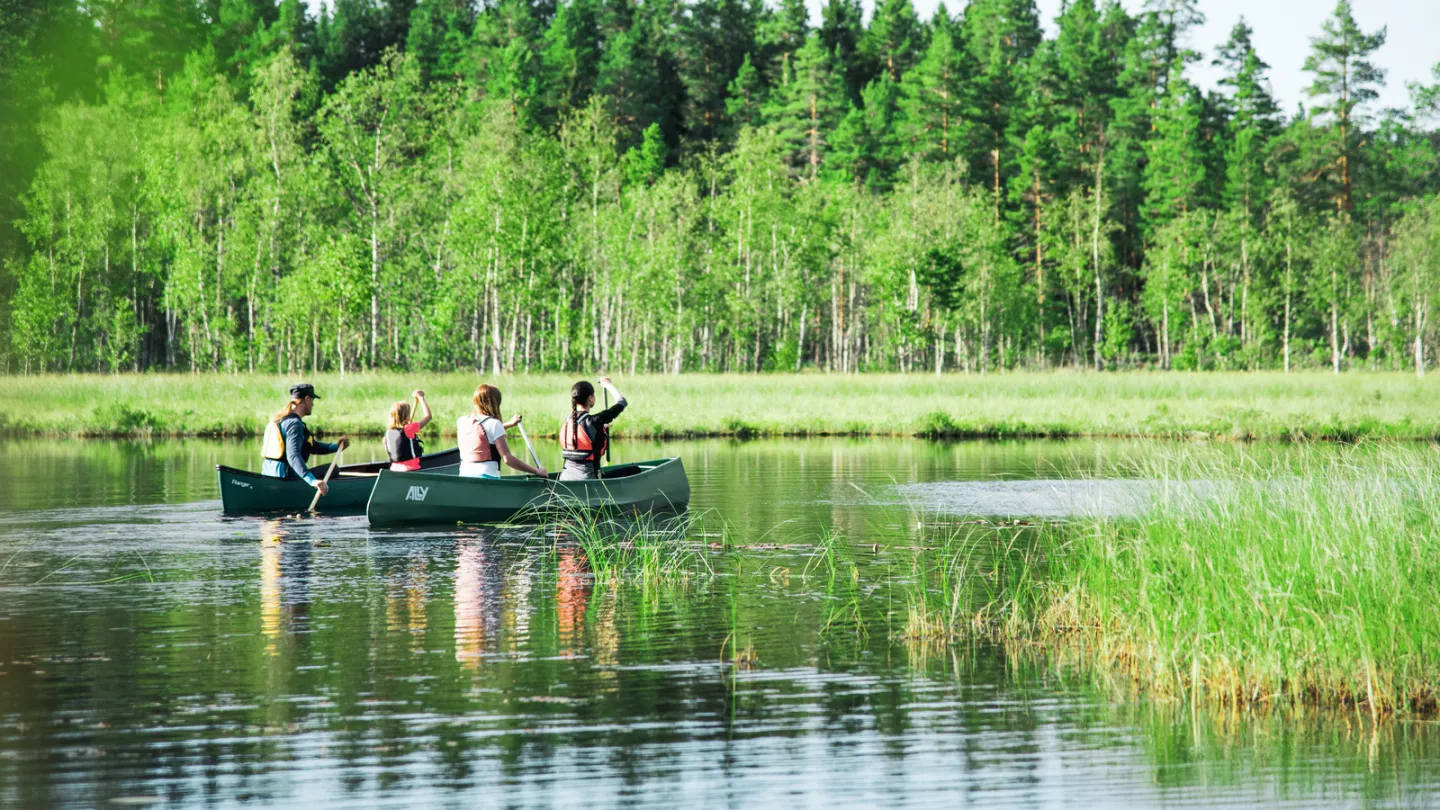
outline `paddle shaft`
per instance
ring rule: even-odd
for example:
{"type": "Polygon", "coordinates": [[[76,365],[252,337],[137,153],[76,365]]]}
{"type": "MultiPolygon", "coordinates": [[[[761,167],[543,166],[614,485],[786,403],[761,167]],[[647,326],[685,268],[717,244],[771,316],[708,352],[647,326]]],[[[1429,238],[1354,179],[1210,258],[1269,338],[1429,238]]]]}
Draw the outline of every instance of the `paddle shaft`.
{"type": "MultiPolygon", "coordinates": [[[[610,465],[610,443],[608,439],[608,431],[607,433],[605,447],[605,454],[606,464],[610,465]]],[[[604,398],[604,406],[607,411],[609,407],[608,388],[602,387],[604,398]]]]}
{"type": "MultiPolygon", "coordinates": [[[[328,483],[339,464],[343,453],[343,449],[337,449],[336,454],[330,465],[322,482],[328,485],[328,483]]],[[[314,512],[322,493],[317,486],[316,492],[309,507],[308,511],[314,512]]]]}
{"type": "Polygon", "coordinates": [[[538,457],[530,441],[522,423],[517,425],[534,464],[537,469],[542,466],[538,460],[538,457]]]}

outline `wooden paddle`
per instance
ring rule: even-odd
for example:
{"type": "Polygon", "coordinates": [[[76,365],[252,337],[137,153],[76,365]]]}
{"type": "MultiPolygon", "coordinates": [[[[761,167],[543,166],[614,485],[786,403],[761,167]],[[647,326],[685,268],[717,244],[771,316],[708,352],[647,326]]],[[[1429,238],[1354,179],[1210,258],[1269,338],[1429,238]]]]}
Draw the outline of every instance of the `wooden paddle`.
{"type": "MultiPolygon", "coordinates": [[[[608,439],[608,430],[606,436],[605,458],[607,467],[610,463],[610,443],[608,439]]],[[[602,386],[602,390],[604,398],[604,406],[607,411],[609,407],[608,388],[602,386]]],[[[599,477],[597,469],[597,478],[599,477]]]]}
{"type": "Polygon", "coordinates": [[[543,467],[538,460],[538,457],[527,435],[522,423],[516,424],[520,431],[523,439],[534,464],[537,469],[543,467]]]}
{"type": "MultiPolygon", "coordinates": [[[[322,482],[328,485],[328,483],[336,469],[339,465],[343,454],[343,448],[337,450],[335,457],[332,462],[327,471],[322,482]]],[[[316,511],[316,505],[323,494],[317,486],[315,495],[309,507],[308,511],[312,513],[316,511]]]]}

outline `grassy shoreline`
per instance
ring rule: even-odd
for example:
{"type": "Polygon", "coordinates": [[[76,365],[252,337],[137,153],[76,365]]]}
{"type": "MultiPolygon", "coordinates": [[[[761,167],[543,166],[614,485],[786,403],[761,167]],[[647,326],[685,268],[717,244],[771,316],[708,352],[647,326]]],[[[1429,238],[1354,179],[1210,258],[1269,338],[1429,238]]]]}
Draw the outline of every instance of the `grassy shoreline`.
{"type": "Polygon", "coordinates": [[[1137,518],[1086,519],[1043,528],[1033,544],[1016,544],[1012,535],[972,532],[942,539],[934,552],[917,560],[919,587],[911,591],[905,636],[923,644],[978,638],[1003,644],[1022,659],[1036,656],[1151,698],[1181,702],[1207,702],[1253,710],[1315,707],[1347,710],[1375,719],[1393,716],[1440,716],[1440,601],[1433,598],[1440,560],[1432,539],[1440,535],[1440,513],[1433,505],[1440,490],[1440,454],[1432,447],[1352,447],[1337,456],[1301,452],[1297,463],[1281,462],[1263,454],[1228,460],[1203,447],[1179,448],[1143,466],[1140,476],[1167,485],[1148,510],[1137,518]]]}
{"type": "MultiPolygon", "coordinates": [[[[616,424],[617,434],[645,438],[793,436],[912,436],[946,438],[1211,438],[1277,440],[1436,439],[1440,433],[1440,378],[1396,373],[1124,373],[1057,372],[978,375],[659,375],[615,378],[632,406],[616,424]]],[[[0,433],[13,436],[94,437],[223,437],[259,435],[268,416],[283,403],[292,378],[260,374],[143,374],[12,376],[0,383],[0,433]]],[[[469,410],[469,394],[479,381],[493,381],[505,394],[504,411],[526,413],[530,435],[555,436],[574,376],[551,374],[481,377],[473,374],[411,375],[388,373],[311,376],[323,398],[310,423],[323,434],[380,435],[389,406],[417,386],[426,389],[437,416],[431,434],[454,435],[454,417],[469,410]]]]}

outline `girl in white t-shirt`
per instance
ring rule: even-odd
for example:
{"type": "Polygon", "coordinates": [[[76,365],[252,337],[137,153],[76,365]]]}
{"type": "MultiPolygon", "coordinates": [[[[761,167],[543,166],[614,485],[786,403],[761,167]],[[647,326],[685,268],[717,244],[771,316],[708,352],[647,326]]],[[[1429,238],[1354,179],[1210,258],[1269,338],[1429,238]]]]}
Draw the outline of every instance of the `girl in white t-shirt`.
{"type": "Polygon", "coordinates": [[[533,467],[511,453],[506,438],[506,429],[520,423],[523,416],[516,414],[508,423],[500,420],[501,391],[493,386],[482,383],[475,391],[473,398],[474,408],[473,413],[457,419],[458,441],[461,459],[459,475],[463,477],[500,478],[499,462],[502,458],[509,467],[530,474],[545,477],[549,473],[542,467],[533,467]]]}

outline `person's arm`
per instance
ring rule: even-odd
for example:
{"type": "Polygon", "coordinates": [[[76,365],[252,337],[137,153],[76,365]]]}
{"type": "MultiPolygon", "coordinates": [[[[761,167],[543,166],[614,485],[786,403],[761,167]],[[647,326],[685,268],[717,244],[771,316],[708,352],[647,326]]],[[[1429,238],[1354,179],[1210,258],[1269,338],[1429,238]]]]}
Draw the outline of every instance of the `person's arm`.
{"type": "Polygon", "coordinates": [[[423,416],[414,422],[417,426],[416,431],[421,430],[431,422],[432,418],[432,413],[425,396],[425,391],[417,389],[413,392],[413,396],[418,402],[420,407],[423,411],[423,416]]]}
{"type": "MultiPolygon", "coordinates": [[[[321,483],[309,470],[301,453],[301,449],[306,437],[306,432],[299,419],[287,419],[280,425],[285,436],[286,460],[292,472],[312,486],[316,486],[321,483]]],[[[316,442],[316,448],[320,447],[321,443],[316,442]]]]}
{"type": "Polygon", "coordinates": [[[507,466],[525,473],[542,477],[546,477],[548,474],[544,467],[534,467],[515,456],[510,450],[506,438],[502,436],[495,441],[494,445],[497,451],[504,460],[507,466]]]}
{"type": "Polygon", "coordinates": [[[349,443],[348,436],[342,436],[334,443],[322,442],[317,440],[312,443],[312,455],[329,455],[349,447],[349,443]]]}
{"type": "Polygon", "coordinates": [[[599,381],[600,385],[614,396],[616,400],[614,404],[600,411],[591,413],[591,421],[597,425],[605,425],[611,422],[625,409],[627,402],[621,392],[616,388],[608,377],[602,377],[599,381]]]}

